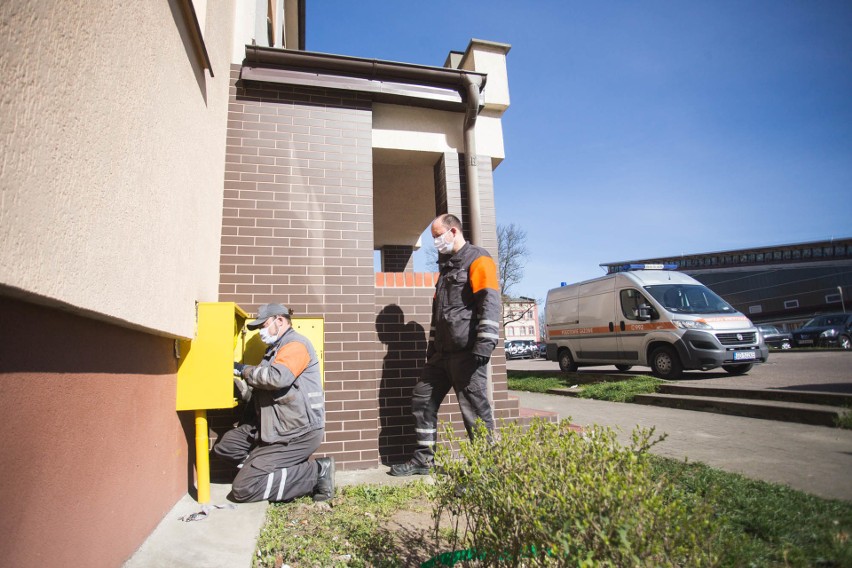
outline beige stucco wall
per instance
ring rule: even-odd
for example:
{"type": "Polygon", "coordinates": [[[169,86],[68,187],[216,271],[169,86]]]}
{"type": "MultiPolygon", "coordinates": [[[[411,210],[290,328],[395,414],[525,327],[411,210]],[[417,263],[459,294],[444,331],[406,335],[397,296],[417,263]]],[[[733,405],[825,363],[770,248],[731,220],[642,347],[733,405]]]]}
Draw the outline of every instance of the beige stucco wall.
{"type": "MultiPolygon", "coordinates": [[[[464,153],[464,114],[430,109],[377,103],[373,108],[373,130],[372,145],[374,149],[392,149],[442,153],[447,152],[464,153]]],[[[476,144],[477,154],[491,156],[499,160],[505,157],[500,113],[482,111],[477,119],[476,130],[476,144]]]]}
{"type": "Polygon", "coordinates": [[[230,56],[234,7],[228,0],[207,0],[203,31],[215,78],[203,71],[187,34],[186,24],[177,2],[64,2],[33,0],[0,3],[0,136],[3,159],[0,163],[0,282],[6,293],[21,293],[30,300],[66,306],[166,335],[192,336],[194,332],[194,302],[216,300],[230,56]]]}

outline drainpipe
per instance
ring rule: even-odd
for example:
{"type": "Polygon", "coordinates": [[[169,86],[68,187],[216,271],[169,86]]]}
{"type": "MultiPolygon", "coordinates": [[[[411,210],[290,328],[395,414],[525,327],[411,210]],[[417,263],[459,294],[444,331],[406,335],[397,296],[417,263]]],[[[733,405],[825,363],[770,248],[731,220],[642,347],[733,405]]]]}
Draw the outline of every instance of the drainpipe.
{"type": "Polygon", "coordinates": [[[483,82],[482,75],[473,75],[465,73],[462,77],[467,94],[466,101],[466,109],[464,127],[464,139],[465,169],[468,189],[469,215],[470,226],[469,237],[472,243],[478,246],[482,246],[482,234],[480,220],[480,201],[477,164],[475,127],[480,105],[480,92],[483,82]]]}

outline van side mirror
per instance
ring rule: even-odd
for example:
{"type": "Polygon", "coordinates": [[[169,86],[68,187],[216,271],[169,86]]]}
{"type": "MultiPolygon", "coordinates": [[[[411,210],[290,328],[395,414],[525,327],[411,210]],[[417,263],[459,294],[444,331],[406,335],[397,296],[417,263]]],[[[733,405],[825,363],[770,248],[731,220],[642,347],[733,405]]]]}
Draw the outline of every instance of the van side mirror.
{"type": "Polygon", "coordinates": [[[640,304],[637,309],[638,311],[637,320],[642,321],[650,321],[652,318],[652,307],[647,304],[640,304]]]}

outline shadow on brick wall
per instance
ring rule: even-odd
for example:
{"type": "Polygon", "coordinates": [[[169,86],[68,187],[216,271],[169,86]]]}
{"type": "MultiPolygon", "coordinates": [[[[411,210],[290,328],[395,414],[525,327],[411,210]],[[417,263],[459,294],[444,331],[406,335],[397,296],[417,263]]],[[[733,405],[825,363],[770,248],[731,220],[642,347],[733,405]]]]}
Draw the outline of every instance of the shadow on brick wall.
{"type": "Polygon", "coordinates": [[[422,325],[414,321],[406,321],[406,314],[399,305],[391,304],[381,309],[376,319],[376,329],[379,340],[387,348],[383,362],[378,395],[379,411],[379,453],[382,464],[400,463],[408,459],[417,447],[414,435],[414,422],[411,412],[411,393],[420,376],[425,360],[427,341],[426,333],[422,325]]]}

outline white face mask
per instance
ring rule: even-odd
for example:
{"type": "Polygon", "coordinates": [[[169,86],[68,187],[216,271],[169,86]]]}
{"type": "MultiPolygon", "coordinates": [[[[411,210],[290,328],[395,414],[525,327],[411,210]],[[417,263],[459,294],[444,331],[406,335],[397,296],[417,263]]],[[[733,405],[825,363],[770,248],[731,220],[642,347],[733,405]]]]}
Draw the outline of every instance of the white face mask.
{"type": "Polygon", "coordinates": [[[434,239],[434,245],[440,254],[450,254],[453,250],[454,241],[447,242],[445,238],[448,233],[452,238],[452,231],[449,229],[439,236],[434,239]]]}
{"type": "Polygon", "coordinates": [[[268,327],[260,328],[259,334],[261,339],[265,344],[270,345],[274,343],[278,340],[277,333],[274,335],[270,333],[268,327]]]}

